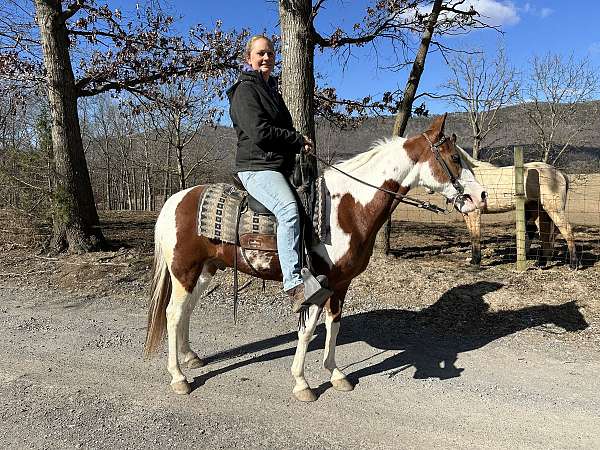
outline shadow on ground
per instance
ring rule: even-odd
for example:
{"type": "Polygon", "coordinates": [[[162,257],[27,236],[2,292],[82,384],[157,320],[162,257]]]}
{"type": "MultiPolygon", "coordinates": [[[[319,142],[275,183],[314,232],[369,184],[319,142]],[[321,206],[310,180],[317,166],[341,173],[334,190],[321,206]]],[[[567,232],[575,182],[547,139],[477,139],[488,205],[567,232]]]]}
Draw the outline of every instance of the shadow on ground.
{"type": "MultiPolygon", "coordinates": [[[[480,348],[497,339],[528,328],[551,325],[561,328],[567,333],[585,329],[588,325],[575,302],[571,301],[560,305],[538,305],[511,311],[489,312],[489,306],[484,299],[485,294],[501,289],[503,285],[499,283],[482,281],[459,286],[444,293],[436,303],[419,311],[388,309],[373,311],[343,317],[337,347],[362,341],[381,351],[367,359],[354,362],[342,368],[353,383],[359,383],[363,377],[387,372],[391,376],[414,366],[414,378],[431,378],[446,379],[459,376],[465,368],[458,368],[455,364],[460,353],[480,348]],[[372,364],[364,364],[370,359],[378,359],[389,354],[387,358],[372,364]],[[359,365],[363,367],[354,370],[359,365]]],[[[295,333],[287,333],[275,337],[251,343],[206,357],[207,364],[235,359],[264,351],[260,354],[208,372],[196,378],[192,385],[193,389],[202,385],[209,379],[247,365],[293,356],[297,337],[295,333]],[[286,348],[274,349],[286,344],[286,348]]],[[[322,324],[317,327],[316,337],[310,344],[309,351],[324,348],[325,328],[322,324]]],[[[325,383],[316,389],[318,395],[329,387],[330,383],[325,383]]]]}

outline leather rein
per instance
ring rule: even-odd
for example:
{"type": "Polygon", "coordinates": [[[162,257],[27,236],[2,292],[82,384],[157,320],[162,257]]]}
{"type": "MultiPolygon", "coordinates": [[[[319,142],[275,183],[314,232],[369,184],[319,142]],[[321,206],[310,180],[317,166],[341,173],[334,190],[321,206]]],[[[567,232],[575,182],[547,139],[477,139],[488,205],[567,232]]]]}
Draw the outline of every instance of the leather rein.
{"type": "MultiPolygon", "coordinates": [[[[360,183],[390,195],[396,200],[403,203],[433,212],[437,214],[448,214],[452,211],[442,208],[430,202],[421,200],[390,190],[372,184],[353,176],[346,172],[325,161],[314,153],[309,154],[326,166],[335,170],[349,178],[360,183]]],[[[454,203],[463,196],[464,190],[463,186],[459,183],[457,178],[452,173],[440,154],[439,148],[448,138],[444,136],[434,144],[424,132],[423,135],[427,140],[436,159],[444,171],[459,194],[454,200],[454,203]]]]}

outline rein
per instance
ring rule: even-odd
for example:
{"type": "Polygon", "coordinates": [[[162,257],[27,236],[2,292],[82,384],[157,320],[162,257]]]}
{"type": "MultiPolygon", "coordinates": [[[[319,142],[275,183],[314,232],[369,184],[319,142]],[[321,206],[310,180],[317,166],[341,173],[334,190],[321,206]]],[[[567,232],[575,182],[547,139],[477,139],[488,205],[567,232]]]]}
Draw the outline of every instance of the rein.
{"type": "MultiPolygon", "coordinates": [[[[344,171],[325,161],[314,153],[309,154],[326,166],[335,170],[349,178],[360,183],[390,195],[395,199],[403,203],[433,212],[437,214],[449,214],[451,210],[444,209],[428,201],[424,201],[377,186],[355,177],[344,171]]],[[[456,178],[452,176],[450,181],[454,180],[457,184],[456,178]]],[[[463,192],[461,185],[461,190],[458,192],[463,192]]],[[[445,170],[448,170],[447,165],[445,170]]]]}

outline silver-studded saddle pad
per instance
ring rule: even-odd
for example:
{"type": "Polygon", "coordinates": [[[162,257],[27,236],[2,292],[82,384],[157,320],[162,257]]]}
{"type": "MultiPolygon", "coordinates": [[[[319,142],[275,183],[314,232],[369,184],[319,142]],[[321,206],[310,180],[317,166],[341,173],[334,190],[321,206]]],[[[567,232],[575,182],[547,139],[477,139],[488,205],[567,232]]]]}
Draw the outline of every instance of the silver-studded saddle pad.
{"type": "MultiPolygon", "coordinates": [[[[209,238],[232,244],[237,243],[236,234],[236,221],[243,201],[248,192],[240,190],[229,184],[220,183],[208,185],[199,200],[198,215],[198,234],[209,238]]],[[[277,224],[274,216],[256,213],[245,206],[240,216],[239,232],[240,236],[245,234],[276,235],[277,224]]]]}

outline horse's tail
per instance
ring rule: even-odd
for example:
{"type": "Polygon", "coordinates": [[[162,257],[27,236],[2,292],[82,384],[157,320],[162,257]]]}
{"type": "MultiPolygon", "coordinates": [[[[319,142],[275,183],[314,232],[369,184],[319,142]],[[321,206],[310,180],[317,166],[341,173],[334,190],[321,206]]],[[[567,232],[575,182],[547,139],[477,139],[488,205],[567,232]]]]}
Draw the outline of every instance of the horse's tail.
{"type": "Polygon", "coordinates": [[[157,227],[155,233],[155,247],[153,265],[151,279],[151,299],[148,312],[147,325],[147,333],[144,348],[144,352],[145,356],[155,353],[160,345],[165,334],[166,328],[166,310],[171,293],[172,287],[170,275],[167,264],[164,257],[160,243],[160,238],[157,227]]]}

